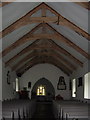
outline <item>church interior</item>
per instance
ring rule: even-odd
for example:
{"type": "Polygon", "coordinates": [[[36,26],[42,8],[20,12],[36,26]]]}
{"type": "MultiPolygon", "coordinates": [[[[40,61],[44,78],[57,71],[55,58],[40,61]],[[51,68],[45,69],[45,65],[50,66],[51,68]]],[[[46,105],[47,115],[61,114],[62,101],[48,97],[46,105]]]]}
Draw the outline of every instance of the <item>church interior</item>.
{"type": "Polygon", "coordinates": [[[2,17],[2,22],[1,20],[2,28],[0,34],[0,120],[34,120],[32,119],[40,120],[46,120],[50,119],[55,120],[88,120],[90,111],[89,106],[90,108],[90,70],[89,66],[90,58],[90,39],[89,22],[90,6],[90,2],[2,2],[0,5],[0,17],[2,17]]]}

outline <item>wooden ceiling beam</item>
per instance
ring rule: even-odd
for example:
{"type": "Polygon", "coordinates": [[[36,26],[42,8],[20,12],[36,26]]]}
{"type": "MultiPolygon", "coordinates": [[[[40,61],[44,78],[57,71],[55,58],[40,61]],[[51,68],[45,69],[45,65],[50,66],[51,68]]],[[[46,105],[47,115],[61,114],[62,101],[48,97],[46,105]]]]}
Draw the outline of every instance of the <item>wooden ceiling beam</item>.
{"type": "Polygon", "coordinates": [[[76,0],[76,3],[75,0],[69,0],[74,3],[75,3],[84,8],[90,10],[90,5],[88,0],[86,1],[80,1],[76,0]]]}
{"type": "Polygon", "coordinates": [[[68,58],[72,60],[77,64],[82,67],[83,67],[83,63],[71,54],[63,48],[55,43],[53,40],[49,40],[52,42],[53,49],[54,49],[68,57],[68,58]]]}
{"type": "Polygon", "coordinates": [[[74,2],[77,4],[89,10],[90,10],[90,2],[89,1],[87,2],[74,2]]]}
{"type": "Polygon", "coordinates": [[[70,47],[74,49],[82,55],[88,59],[90,59],[90,54],[89,54],[82,49],[71,41],[67,38],[57,31],[55,30],[57,29],[55,29],[51,26],[48,24],[44,24],[47,28],[53,31],[58,35],[54,36],[52,36],[54,37],[50,39],[55,39],[59,40],[63,42],[70,47]]]}
{"type": "Polygon", "coordinates": [[[1,2],[0,5],[0,7],[2,7],[11,3],[12,2],[1,2]]]}
{"type": "Polygon", "coordinates": [[[0,33],[0,38],[3,37],[8,34],[21,27],[27,24],[36,23],[34,22],[38,23],[36,22],[40,23],[43,22],[50,23],[48,22],[58,23],[58,24],[66,26],[78,33],[89,40],[90,40],[90,35],[86,32],[71,22],[62,16],[56,11],[52,8],[46,4],[45,3],[41,3],[40,5],[36,7],[31,11],[21,18],[12,24],[1,32],[0,33]],[[39,10],[42,9],[42,13],[43,17],[38,18],[40,17],[35,18],[30,18],[30,16],[39,10]],[[56,18],[52,17],[54,18],[50,18],[44,17],[46,15],[46,9],[49,10],[57,16],[56,18]],[[43,10],[42,8],[43,6],[43,10]],[[43,15],[44,13],[45,15],[43,15]],[[57,18],[58,16],[58,20],[57,18]],[[29,20],[31,19],[31,21],[29,20]]]}
{"type": "Polygon", "coordinates": [[[51,56],[53,57],[53,56],[57,58],[63,62],[61,63],[63,63],[68,67],[70,68],[68,69],[74,70],[78,69],[74,66],[76,65],[74,65],[69,61],[66,59],[61,55],[53,49],[51,56]]]}
{"type": "Polygon", "coordinates": [[[90,34],[89,34],[85,31],[70,21],[61,15],[56,11],[52,8],[46,4],[44,3],[42,4],[45,4],[46,8],[54,14],[60,18],[58,19],[62,22],[60,23],[61,22],[57,22],[57,23],[62,25],[62,23],[63,21],[63,25],[68,27],[69,28],[76,32],[77,33],[81,35],[89,40],[90,40],[90,34]]]}
{"type": "MultiPolygon", "coordinates": [[[[21,71],[21,73],[19,73],[20,74],[23,75],[26,71],[28,71],[31,67],[34,67],[35,65],[37,65],[37,64],[45,64],[46,63],[51,64],[63,71],[65,74],[67,74],[68,76],[70,76],[70,73],[69,73],[62,69],[61,66],[58,65],[52,62],[48,61],[47,62],[43,62],[43,61],[38,61],[31,64],[28,68],[22,71],[21,71]]],[[[17,74],[18,74],[18,73],[17,74]]]]}
{"type": "Polygon", "coordinates": [[[16,73],[20,73],[24,70],[25,71],[26,69],[27,71],[29,67],[35,60],[36,62],[39,61],[39,63],[50,63],[56,66],[56,65],[59,66],[59,69],[63,69],[64,72],[68,74],[71,74],[72,72],[72,71],[68,69],[68,68],[55,58],[53,57],[45,57],[47,56],[38,57],[36,56],[34,60],[34,58],[28,62],[20,68],[18,69],[16,73]],[[54,63],[54,61],[55,61],[55,62],[54,63]]]}
{"type": "Polygon", "coordinates": [[[17,58],[18,60],[18,58],[26,53],[27,53],[31,50],[33,50],[33,49],[36,45],[36,43],[40,40],[37,40],[35,41],[25,48],[18,53],[13,57],[6,62],[5,65],[6,67],[10,65],[14,60],[15,62],[17,58]]]}
{"type": "Polygon", "coordinates": [[[18,69],[19,67],[20,66],[26,62],[28,62],[26,61],[32,58],[36,55],[35,52],[30,52],[29,54],[22,59],[12,67],[11,66],[12,71],[16,71],[17,67],[18,69]]]}
{"type": "Polygon", "coordinates": [[[42,24],[40,24],[35,27],[29,32],[18,40],[5,49],[2,51],[2,57],[3,57],[13,50],[14,49],[20,46],[30,40],[36,40],[38,38],[36,38],[32,36],[31,36],[35,31],[41,27],[42,27],[42,24]]]}
{"type": "MultiPolygon", "coordinates": [[[[76,58],[71,54],[68,52],[63,48],[56,44],[53,40],[49,40],[52,44],[52,46],[49,46],[49,50],[51,48],[63,54],[73,61],[77,64],[81,66],[82,68],[83,64],[83,63],[76,58]]],[[[17,61],[15,60],[19,58],[19,57],[32,50],[37,49],[37,45],[34,43],[36,43],[40,40],[36,40],[36,41],[27,47],[25,48],[13,57],[5,63],[5,67],[6,66],[10,65],[13,61],[17,61]]],[[[44,49],[43,46],[38,48],[43,49],[44,49]]],[[[47,47],[47,46],[46,45],[46,47],[47,47]]]]}
{"type": "Polygon", "coordinates": [[[55,58],[56,57],[51,57],[51,62],[57,64],[55,65],[59,65],[61,69],[70,74],[74,73],[73,72],[73,70],[71,70],[65,65],[61,62],[59,62],[61,61],[55,58]]]}
{"type": "Polygon", "coordinates": [[[2,52],[2,56],[4,56],[10,52],[14,49],[31,40],[42,39],[55,39],[60,41],[64,43],[75,50],[76,51],[80,53],[82,55],[88,59],[90,59],[90,55],[78,46],[68,39],[54,29],[54,28],[47,24],[44,25],[47,26],[51,31],[51,29],[56,33],[52,34],[41,34],[43,33],[39,34],[34,34],[34,35],[30,33],[32,32],[30,32],[18,40],[14,43],[12,44],[2,52]]]}
{"type": "Polygon", "coordinates": [[[17,29],[24,25],[25,25],[25,21],[27,21],[29,17],[42,8],[42,3],[36,7],[29,12],[25,15],[16,21],[6,28],[1,32],[0,33],[0,38],[1,38],[7,35],[17,29]]]}
{"type": "Polygon", "coordinates": [[[26,70],[29,66],[30,65],[36,61],[37,60],[38,61],[37,57],[38,58],[37,56],[33,56],[35,57],[31,59],[18,69],[17,68],[16,73],[20,73],[24,70],[26,70]]]}
{"type": "Polygon", "coordinates": [[[0,7],[3,7],[15,1],[16,0],[9,0],[9,2],[0,2],[0,7]]]}
{"type": "MultiPolygon", "coordinates": [[[[67,60],[62,56],[59,53],[56,52],[56,53],[54,49],[50,49],[51,52],[48,51],[47,49],[47,46],[44,46],[44,48],[43,49],[46,49],[48,52],[41,52],[40,54],[39,52],[35,52],[34,50],[32,53],[30,53],[21,60],[16,64],[12,68],[13,71],[15,71],[17,68],[30,59],[34,56],[36,55],[36,56],[40,56],[40,55],[47,55],[47,56],[52,56],[53,57],[53,56],[55,57],[61,61],[62,61],[62,63],[64,63],[69,69],[74,70],[77,68],[73,65],[67,60]]],[[[42,50],[42,49],[40,49],[40,46],[39,47],[37,46],[37,48],[35,48],[35,49],[37,49],[37,50],[42,50]]],[[[33,49],[34,49],[34,48],[33,49]]]]}
{"type": "Polygon", "coordinates": [[[30,35],[26,36],[26,35],[22,38],[21,38],[14,43],[12,44],[2,52],[2,57],[3,57],[10,52],[16,48],[24,44],[29,41],[33,40],[42,39],[46,39],[44,38],[49,39],[56,38],[57,37],[56,34],[33,34],[35,35],[30,35]],[[55,36],[56,36],[56,37],[55,38],[55,36]]]}
{"type": "Polygon", "coordinates": [[[46,17],[46,8],[44,4],[42,6],[42,10],[41,8],[42,12],[42,17],[46,17]]]}
{"type": "Polygon", "coordinates": [[[43,16],[41,17],[31,17],[25,22],[26,24],[39,23],[57,23],[58,19],[58,17],[57,16],[51,17],[47,17],[43,16]]]}

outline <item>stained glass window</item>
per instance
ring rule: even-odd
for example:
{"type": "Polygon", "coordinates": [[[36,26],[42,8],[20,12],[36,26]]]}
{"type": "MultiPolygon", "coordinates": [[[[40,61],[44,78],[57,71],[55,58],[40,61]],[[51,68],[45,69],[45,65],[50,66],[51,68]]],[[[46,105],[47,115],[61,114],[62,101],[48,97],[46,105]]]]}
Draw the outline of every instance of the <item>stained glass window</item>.
{"type": "Polygon", "coordinates": [[[39,96],[42,95],[40,96],[45,96],[45,87],[41,85],[41,87],[40,85],[37,89],[37,95],[39,96]]]}

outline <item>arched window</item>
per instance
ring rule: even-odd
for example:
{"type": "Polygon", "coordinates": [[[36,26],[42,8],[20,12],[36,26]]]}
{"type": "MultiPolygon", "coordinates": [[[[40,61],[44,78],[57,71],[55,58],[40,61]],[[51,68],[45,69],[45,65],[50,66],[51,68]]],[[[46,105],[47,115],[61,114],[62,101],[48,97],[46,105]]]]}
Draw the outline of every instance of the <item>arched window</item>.
{"type": "Polygon", "coordinates": [[[45,96],[45,87],[41,85],[37,88],[37,96],[45,96]]]}

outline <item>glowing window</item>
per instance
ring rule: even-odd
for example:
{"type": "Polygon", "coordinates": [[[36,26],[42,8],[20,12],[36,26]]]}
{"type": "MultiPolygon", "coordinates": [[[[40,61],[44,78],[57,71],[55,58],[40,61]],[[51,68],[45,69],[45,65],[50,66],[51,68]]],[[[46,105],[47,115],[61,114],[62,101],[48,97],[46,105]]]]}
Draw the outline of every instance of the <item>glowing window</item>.
{"type": "Polygon", "coordinates": [[[41,87],[40,85],[37,89],[37,95],[40,96],[45,96],[45,87],[41,85],[41,87]]]}
{"type": "Polygon", "coordinates": [[[16,87],[16,92],[20,91],[19,90],[19,80],[20,79],[16,78],[16,85],[15,83],[16,87]]]}
{"type": "Polygon", "coordinates": [[[72,82],[72,97],[76,97],[76,79],[73,79],[72,82]]]}
{"type": "Polygon", "coordinates": [[[89,95],[90,87],[90,72],[84,75],[84,98],[89,99],[90,99],[90,93],[89,95]]]}

